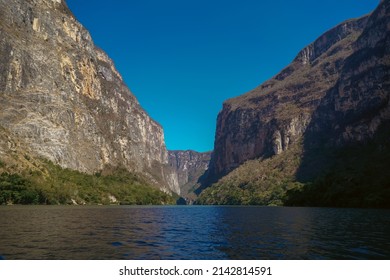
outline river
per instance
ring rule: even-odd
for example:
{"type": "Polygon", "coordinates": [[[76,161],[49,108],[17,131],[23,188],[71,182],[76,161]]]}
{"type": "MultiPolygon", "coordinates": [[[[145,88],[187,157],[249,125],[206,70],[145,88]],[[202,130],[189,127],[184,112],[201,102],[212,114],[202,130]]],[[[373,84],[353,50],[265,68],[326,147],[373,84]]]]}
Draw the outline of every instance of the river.
{"type": "Polygon", "coordinates": [[[74,260],[129,259],[147,260],[162,259],[182,259],[186,260],[219,259],[273,259],[390,259],[390,210],[317,208],[259,207],[186,206],[1,206],[0,211],[0,259],[41,259],[70,259],[74,260]]]}

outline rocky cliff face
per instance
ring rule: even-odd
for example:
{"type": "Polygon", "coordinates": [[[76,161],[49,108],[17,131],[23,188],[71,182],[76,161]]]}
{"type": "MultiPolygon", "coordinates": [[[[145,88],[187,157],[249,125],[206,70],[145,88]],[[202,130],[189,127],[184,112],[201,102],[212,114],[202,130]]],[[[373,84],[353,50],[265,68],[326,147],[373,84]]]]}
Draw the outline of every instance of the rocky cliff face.
{"type": "Polygon", "coordinates": [[[389,119],[389,12],[389,1],[382,1],[377,10],[371,15],[359,19],[347,21],[327,32],[314,42],[300,52],[292,63],[273,78],[250,92],[225,102],[217,120],[214,154],[210,164],[209,175],[203,184],[208,186],[248,160],[259,158],[268,158],[282,153],[304,137],[313,140],[319,138],[319,133],[326,138],[332,135],[331,145],[353,141],[361,141],[374,135],[380,124],[389,119]],[[312,137],[305,135],[311,133],[312,137]]]}
{"type": "Polygon", "coordinates": [[[390,177],[387,172],[390,161],[390,35],[390,1],[381,1],[377,9],[370,15],[357,20],[348,21],[327,32],[312,44],[301,51],[293,62],[275,77],[251,92],[226,102],[218,118],[215,150],[203,188],[212,183],[218,181],[202,192],[196,202],[200,204],[230,204],[348,207],[388,208],[390,204],[390,177]]]}
{"type": "Polygon", "coordinates": [[[389,1],[382,1],[381,5],[370,16],[362,33],[352,45],[353,53],[345,60],[336,83],[326,94],[313,115],[306,139],[308,143],[326,143],[330,145],[342,146],[349,143],[360,142],[373,138],[380,126],[386,124],[390,119],[390,5],[389,1]]]}
{"type": "Polygon", "coordinates": [[[200,153],[193,151],[187,150],[189,151],[169,151],[169,164],[176,173],[178,177],[178,183],[180,187],[180,192],[181,196],[187,198],[191,197],[191,192],[197,187],[199,178],[203,175],[208,168],[211,156],[211,152],[204,153],[200,153]]]}
{"type": "Polygon", "coordinates": [[[88,32],[74,17],[63,0],[0,0],[0,124],[11,133],[10,137],[22,140],[27,143],[33,152],[64,167],[90,173],[103,169],[106,165],[115,166],[122,166],[131,171],[144,173],[167,190],[179,191],[176,174],[168,168],[168,154],[165,145],[162,127],[148,116],[124,83],[113,63],[105,53],[95,46],[88,32]]]}

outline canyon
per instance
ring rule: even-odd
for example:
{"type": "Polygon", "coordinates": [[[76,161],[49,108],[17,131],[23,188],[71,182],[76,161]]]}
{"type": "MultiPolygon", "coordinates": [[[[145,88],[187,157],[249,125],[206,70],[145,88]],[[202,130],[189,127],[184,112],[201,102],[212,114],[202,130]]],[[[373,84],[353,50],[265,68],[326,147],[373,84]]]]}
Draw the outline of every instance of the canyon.
{"type": "Polygon", "coordinates": [[[389,166],[390,136],[390,36],[389,1],[381,1],[376,10],[363,17],[346,21],[328,31],[298,53],[295,59],[277,75],[249,92],[225,101],[217,119],[214,150],[206,153],[167,150],[162,126],[150,117],[130,90],[106,53],[94,44],[90,34],[77,20],[63,0],[0,0],[0,169],[4,182],[4,203],[12,202],[7,188],[15,187],[15,182],[35,191],[33,202],[47,203],[47,199],[31,186],[42,183],[46,191],[55,192],[54,185],[61,184],[66,199],[52,200],[56,203],[140,203],[171,203],[175,199],[202,204],[236,204],[382,207],[390,201],[389,179],[384,170],[389,166]],[[97,194],[79,195],[80,180],[92,190],[95,184],[101,186],[97,194]],[[107,181],[118,184],[115,196],[123,195],[123,200],[118,200],[106,186],[107,181]],[[126,184],[143,191],[134,198],[126,188],[126,184]],[[64,175],[76,178],[71,182],[67,182],[64,175]],[[158,200],[142,199],[151,195],[158,200]],[[369,188],[367,180],[374,185],[369,188]]]}

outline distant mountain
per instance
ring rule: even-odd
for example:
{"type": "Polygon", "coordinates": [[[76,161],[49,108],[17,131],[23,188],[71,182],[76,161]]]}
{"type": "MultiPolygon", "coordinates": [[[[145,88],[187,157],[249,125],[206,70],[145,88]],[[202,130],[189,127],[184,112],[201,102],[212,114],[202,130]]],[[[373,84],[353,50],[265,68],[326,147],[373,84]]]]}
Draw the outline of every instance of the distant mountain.
{"type": "Polygon", "coordinates": [[[166,192],[180,192],[177,180],[177,174],[168,166],[168,152],[165,146],[163,128],[143,110],[135,97],[124,83],[110,58],[100,49],[95,46],[89,33],[75,18],[63,0],[42,0],[38,1],[20,0],[0,0],[0,125],[2,134],[0,146],[1,163],[8,166],[8,172],[21,172],[22,160],[16,160],[15,149],[29,155],[28,157],[47,159],[62,167],[90,174],[121,168],[135,174],[140,174],[151,184],[166,192]]]}
{"type": "Polygon", "coordinates": [[[211,156],[211,152],[201,153],[189,150],[185,151],[181,151],[169,151],[169,164],[176,173],[178,177],[178,182],[180,189],[180,195],[190,201],[195,198],[194,190],[199,187],[199,179],[205,172],[208,168],[211,156]]]}
{"type": "Polygon", "coordinates": [[[217,183],[202,193],[199,203],[226,204],[278,204],[357,206],[390,206],[390,177],[386,171],[390,165],[390,157],[386,158],[389,152],[390,92],[390,36],[389,1],[381,1],[377,9],[370,15],[357,19],[347,21],[327,32],[301,51],[290,65],[273,78],[250,92],[225,102],[217,120],[214,153],[202,188],[217,183]],[[313,198],[318,189],[320,194],[313,198]],[[374,171],[369,165],[375,166],[374,171]]]}

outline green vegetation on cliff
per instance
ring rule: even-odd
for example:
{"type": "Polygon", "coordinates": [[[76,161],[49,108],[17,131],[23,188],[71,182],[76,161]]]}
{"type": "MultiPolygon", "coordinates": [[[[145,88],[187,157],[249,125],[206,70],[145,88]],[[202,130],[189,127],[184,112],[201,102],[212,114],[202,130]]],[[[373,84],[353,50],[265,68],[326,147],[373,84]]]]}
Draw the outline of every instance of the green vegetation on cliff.
{"type": "Polygon", "coordinates": [[[233,205],[273,205],[278,206],[283,205],[283,201],[287,190],[295,188],[298,183],[295,182],[294,176],[297,171],[301,161],[302,147],[302,143],[297,143],[287,151],[281,154],[265,160],[261,159],[248,161],[221,179],[215,184],[203,191],[197,200],[196,204],[233,205]]]}
{"type": "Polygon", "coordinates": [[[390,162],[390,130],[383,128],[374,140],[364,143],[356,144],[337,149],[322,149],[312,150],[308,153],[303,153],[302,143],[297,145],[281,154],[265,160],[251,160],[242,165],[221,179],[215,184],[203,191],[197,200],[197,204],[230,205],[275,205],[298,206],[389,208],[390,204],[390,176],[389,172],[390,162]]]}
{"type": "Polygon", "coordinates": [[[0,204],[114,204],[147,205],[175,204],[176,197],[161,191],[151,183],[147,177],[141,174],[128,172],[125,168],[115,168],[107,165],[101,172],[94,174],[88,174],[69,169],[62,168],[48,160],[37,157],[27,146],[24,142],[16,140],[8,130],[0,126],[0,204]]]}
{"type": "Polygon", "coordinates": [[[164,193],[152,186],[140,175],[130,173],[124,169],[119,168],[109,172],[98,173],[91,175],[68,169],[64,169],[46,160],[42,160],[40,167],[41,171],[31,170],[18,173],[10,173],[6,171],[7,167],[5,163],[0,160],[0,170],[4,170],[0,174],[0,204],[118,204],[141,205],[149,205],[174,204],[175,201],[171,195],[164,193]]]}
{"type": "Polygon", "coordinates": [[[389,172],[390,162],[390,135],[389,130],[382,132],[373,140],[368,143],[362,144],[356,144],[334,151],[333,155],[328,157],[330,164],[327,170],[310,182],[305,183],[288,190],[286,194],[285,205],[292,206],[311,206],[334,207],[357,207],[380,208],[390,208],[390,176],[389,172]]]}

